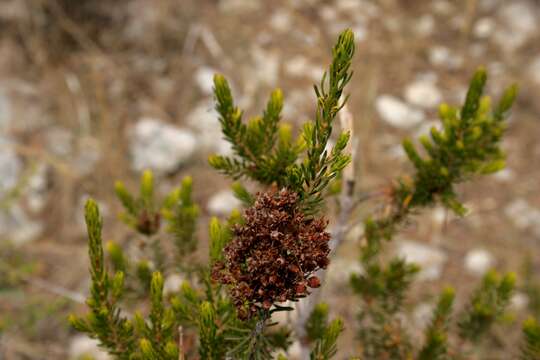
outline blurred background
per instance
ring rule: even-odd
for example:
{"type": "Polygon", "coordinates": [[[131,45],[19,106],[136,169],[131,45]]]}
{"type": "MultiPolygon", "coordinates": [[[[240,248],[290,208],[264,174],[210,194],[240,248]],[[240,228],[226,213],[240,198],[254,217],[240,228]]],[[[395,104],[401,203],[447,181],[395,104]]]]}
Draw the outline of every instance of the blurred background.
{"type": "MultiPolygon", "coordinates": [[[[457,105],[463,100],[470,76],[479,64],[488,68],[488,93],[497,98],[505,87],[517,81],[521,89],[503,146],[508,155],[508,168],[493,176],[484,178],[459,188],[471,212],[465,218],[457,219],[438,207],[416,217],[393,244],[390,250],[420,264],[423,270],[408,303],[410,312],[405,315],[413,334],[418,335],[429,319],[433,299],[444,284],[456,285],[460,306],[487,268],[518,272],[521,283],[510,307],[518,320],[528,312],[540,317],[540,288],[537,279],[540,261],[540,3],[536,0],[401,0],[115,0],[0,0],[0,359],[81,359],[86,351],[98,360],[107,358],[95,350],[95,344],[68,328],[66,315],[85,311],[84,300],[89,284],[86,239],[81,208],[88,195],[99,200],[105,220],[104,239],[127,243],[134,234],[116,219],[120,207],[113,194],[114,180],[121,180],[134,189],[144,168],[154,169],[163,193],[178,184],[184,175],[193,175],[195,198],[202,208],[200,223],[202,243],[197,256],[204,260],[206,223],[211,215],[224,216],[238,204],[229,190],[229,181],[208,167],[207,155],[231,151],[222,137],[212,102],[212,75],[220,71],[230,80],[240,106],[251,116],[260,113],[272,88],[281,87],[285,96],[284,120],[296,127],[314,115],[315,101],[312,85],[320,80],[336,35],[347,26],[353,29],[358,47],[353,66],[355,74],[347,90],[358,143],[356,172],[360,190],[379,188],[409,169],[400,145],[402,138],[425,133],[437,120],[437,105],[443,101],[457,105]]],[[[354,229],[331,266],[325,289],[333,314],[345,317],[347,329],[342,339],[340,358],[354,353],[354,320],[358,303],[348,288],[348,275],[359,270],[356,249],[360,228],[354,229]]],[[[496,359],[505,359],[517,349],[518,328],[509,318],[509,327],[494,331],[491,338],[496,359]]]]}

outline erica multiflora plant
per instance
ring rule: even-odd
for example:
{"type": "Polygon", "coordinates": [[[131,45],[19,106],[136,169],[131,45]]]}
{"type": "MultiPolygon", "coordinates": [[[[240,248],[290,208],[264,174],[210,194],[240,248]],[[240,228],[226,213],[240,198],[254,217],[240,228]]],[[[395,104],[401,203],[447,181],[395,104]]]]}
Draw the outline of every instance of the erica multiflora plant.
{"type": "MultiPolygon", "coordinates": [[[[187,177],[180,186],[162,199],[157,199],[152,172],[143,173],[139,194],[134,195],[121,183],[116,183],[116,192],[125,210],[121,218],[140,238],[139,253],[132,255],[118,244],[109,243],[104,251],[101,235],[102,224],[97,203],[90,199],[86,205],[91,281],[88,316],[70,318],[74,327],[97,339],[108,352],[119,359],[286,359],[287,349],[294,340],[301,343],[301,357],[308,359],[329,359],[337,353],[337,340],[345,325],[342,319],[329,320],[329,305],[318,303],[316,289],[324,283],[324,273],[350,222],[356,222],[354,206],[367,197],[354,191],[354,178],[341,176],[352,160],[348,150],[350,129],[335,133],[336,119],[347,99],[343,92],[352,77],[351,62],[355,50],[353,32],[346,30],[340,34],[332,52],[332,61],[315,91],[317,105],[314,120],[305,123],[295,138],[291,127],[280,120],[284,94],[279,90],[273,91],[262,114],[245,121],[243,111],[235,104],[230,87],[223,76],[215,75],[214,82],[216,108],[224,137],[232,144],[233,156],[211,156],[210,165],[235,181],[232,189],[244,206],[243,211],[233,211],[225,221],[213,217],[208,225],[209,243],[208,261],[199,262],[190,257],[198,244],[196,232],[199,209],[192,199],[192,179],[187,177]],[[328,227],[326,200],[338,191],[344,180],[338,208],[342,209],[337,230],[328,227]],[[296,311],[293,303],[311,304],[302,309],[308,312],[293,328],[277,323],[277,313],[296,311]],[[186,282],[165,292],[165,277],[181,273],[186,282]],[[251,192],[242,184],[248,180],[256,190],[251,192]]],[[[375,212],[364,220],[364,232],[358,253],[364,273],[352,276],[351,287],[359,297],[359,323],[346,325],[357,330],[359,345],[355,347],[359,359],[465,359],[495,322],[503,316],[514,286],[514,276],[489,272],[458,316],[453,316],[455,291],[447,287],[440,296],[422,342],[416,341],[409,335],[401,316],[407,291],[419,267],[400,258],[388,259],[382,255],[386,244],[418,212],[439,203],[461,216],[467,211],[459,200],[456,185],[478,175],[492,173],[504,167],[504,155],[499,146],[506,126],[504,121],[516,95],[515,87],[509,88],[495,106],[482,94],[487,76],[482,68],[474,76],[462,107],[440,106],[441,127],[420,138],[421,150],[410,140],[404,141],[403,147],[412,164],[412,174],[398,177],[385,192],[375,212]]],[[[522,359],[539,359],[540,326],[532,319],[525,322],[522,359]]]]}

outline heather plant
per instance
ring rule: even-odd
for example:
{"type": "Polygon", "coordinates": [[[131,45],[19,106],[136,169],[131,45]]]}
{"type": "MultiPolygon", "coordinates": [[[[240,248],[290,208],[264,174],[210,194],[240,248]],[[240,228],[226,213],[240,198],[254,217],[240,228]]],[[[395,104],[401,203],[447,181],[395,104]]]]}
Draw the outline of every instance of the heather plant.
{"type": "MultiPolygon", "coordinates": [[[[404,302],[419,267],[400,258],[388,259],[384,254],[385,246],[410,219],[422,210],[440,204],[462,217],[466,212],[455,186],[479,175],[494,173],[504,167],[504,154],[499,146],[506,126],[505,121],[516,94],[516,87],[510,87],[494,107],[483,93],[487,73],[480,68],[473,77],[464,103],[460,108],[444,104],[440,108],[441,127],[420,138],[421,150],[410,140],[404,140],[403,147],[412,165],[412,174],[396,178],[373,213],[365,219],[359,257],[364,272],[351,276],[351,288],[358,297],[358,324],[345,324],[341,318],[330,319],[328,305],[318,301],[317,288],[325,283],[324,273],[350,222],[358,222],[353,207],[368,197],[355,191],[354,180],[346,170],[351,167],[350,141],[352,127],[346,128],[333,135],[337,117],[347,101],[344,91],[352,76],[351,61],[355,50],[353,32],[346,30],[340,34],[332,52],[332,60],[319,85],[314,86],[317,103],[314,120],[306,123],[295,138],[291,127],[280,120],[284,94],[279,90],[272,92],[263,114],[244,121],[243,111],[235,105],[231,89],[223,76],[215,75],[214,83],[216,107],[224,138],[232,144],[232,156],[211,156],[210,166],[234,180],[233,190],[246,209],[235,211],[225,220],[212,218],[208,226],[208,261],[198,262],[191,257],[198,244],[196,232],[199,209],[192,199],[192,180],[186,177],[180,186],[162,199],[155,197],[152,172],[143,173],[139,193],[135,196],[121,183],[116,183],[116,193],[124,208],[119,218],[140,236],[140,254],[131,256],[119,244],[109,243],[104,250],[102,239],[102,223],[97,203],[88,199],[85,210],[88,232],[91,284],[87,316],[70,318],[75,328],[99,340],[101,346],[117,359],[286,359],[286,350],[295,339],[301,344],[301,358],[319,360],[332,358],[337,352],[337,340],[345,325],[356,330],[359,343],[357,359],[465,359],[478,348],[493,324],[504,317],[515,285],[515,275],[488,272],[464,306],[454,315],[455,289],[447,288],[440,294],[422,342],[414,341],[403,321],[404,302]],[[338,204],[341,210],[335,230],[328,229],[326,200],[341,190],[338,204]],[[164,293],[165,275],[182,272],[187,280],[171,292],[164,293]],[[278,323],[279,314],[302,310],[293,329],[278,323]]],[[[540,359],[540,327],[532,317],[524,323],[521,358],[540,359]]]]}

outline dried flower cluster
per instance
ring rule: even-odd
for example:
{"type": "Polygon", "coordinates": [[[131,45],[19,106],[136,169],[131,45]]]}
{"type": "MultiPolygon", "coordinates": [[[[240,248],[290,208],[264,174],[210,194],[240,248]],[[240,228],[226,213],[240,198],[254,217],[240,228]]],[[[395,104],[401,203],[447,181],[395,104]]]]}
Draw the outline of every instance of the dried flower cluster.
{"type": "Polygon", "coordinates": [[[284,189],[280,191],[272,190],[258,195],[254,205],[244,213],[245,224],[234,227],[234,239],[224,248],[224,260],[215,263],[212,275],[215,281],[229,286],[231,296],[241,318],[249,318],[260,310],[268,310],[274,303],[295,300],[309,294],[308,288],[320,287],[320,281],[314,274],[317,270],[326,268],[329,262],[328,256],[330,235],[325,230],[328,222],[323,218],[307,219],[298,207],[298,195],[294,192],[284,189]]]}

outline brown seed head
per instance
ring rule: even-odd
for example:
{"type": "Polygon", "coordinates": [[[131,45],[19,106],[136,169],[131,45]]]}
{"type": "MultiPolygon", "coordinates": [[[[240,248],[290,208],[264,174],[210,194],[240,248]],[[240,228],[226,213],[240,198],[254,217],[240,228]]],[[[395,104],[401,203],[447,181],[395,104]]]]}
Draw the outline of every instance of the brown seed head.
{"type": "Polygon", "coordinates": [[[311,274],[328,265],[329,242],[330,236],[326,230],[327,222],[324,218],[306,219],[298,206],[298,195],[294,192],[284,189],[279,191],[273,190],[258,194],[254,205],[246,210],[244,215],[245,223],[234,228],[234,239],[224,248],[224,260],[213,265],[212,277],[215,281],[229,286],[230,294],[238,310],[239,317],[248,318],[261,309],[268,310],[274,303],[295,300],[308,294],[307,286],[312,288],[320,286],[320,280],[311,274]]]}

